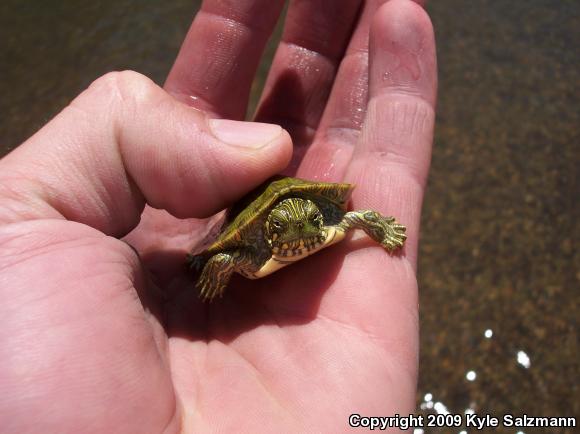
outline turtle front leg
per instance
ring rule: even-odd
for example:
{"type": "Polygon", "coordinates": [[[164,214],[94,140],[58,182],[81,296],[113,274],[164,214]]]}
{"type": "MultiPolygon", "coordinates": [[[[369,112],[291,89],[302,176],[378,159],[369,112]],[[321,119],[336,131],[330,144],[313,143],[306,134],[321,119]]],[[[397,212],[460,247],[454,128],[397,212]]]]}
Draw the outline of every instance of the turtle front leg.
{"type": "Polygon", "coordinates": [[[390,252],[402,247],[406,239],[405,233],[406,229],[403,225],[399,224],[394,217],[385,217],[375,211],[369,210],[360,210],[346,213],[337,227],[345,232],[351,229],[361,229],[374,240],[382,245],[386,250],[390,252]]]}
{"type": "Polygon", "coordinates": [[[199,290],[199,297],[204,301],[210,301],[217,296],[222,297],[224,291],[232,276],[233,272],[243,272],[247,267],[251,265],[251,258],[248,252],[241,250],[235,250],[235,251],[219,253],[211,257],[205,265],[196,286],[199,290]]]}

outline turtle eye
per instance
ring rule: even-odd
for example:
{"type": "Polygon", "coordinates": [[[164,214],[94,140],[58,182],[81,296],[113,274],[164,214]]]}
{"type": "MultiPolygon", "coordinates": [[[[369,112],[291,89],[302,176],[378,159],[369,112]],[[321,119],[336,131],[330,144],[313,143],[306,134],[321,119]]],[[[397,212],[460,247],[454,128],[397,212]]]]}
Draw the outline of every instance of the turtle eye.
{"type": "Polygon", "coordinates": [[[271,223],[274,228],[279,230],[282,229],[282,224],[281,222],[277,220],[273,220],[271,223]]]}
{"type": "Polygon", "coordinates": [[[321,223],[322,221],[322,217],[321,213],[317,212],[317,213],[311,216],[310,218],[310,222],[313,223],[321,223]]]}

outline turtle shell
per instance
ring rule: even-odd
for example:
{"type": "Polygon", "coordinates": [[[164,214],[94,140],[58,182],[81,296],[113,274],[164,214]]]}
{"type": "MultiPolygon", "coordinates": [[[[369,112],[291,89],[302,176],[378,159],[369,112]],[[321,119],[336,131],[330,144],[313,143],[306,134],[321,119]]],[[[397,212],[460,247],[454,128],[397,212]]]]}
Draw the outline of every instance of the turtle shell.
{"type": "Polygon", "coordinates": [[[344,183],[329,183],[309,181],[296,178],[284,177],[282,178],[275,178],[266,182],[244,197],[229,210],[223,230],[217,240],[207,249],[206,253],[216,253],[223,250],[236,248],[251,244],[247,238],[254,234],[261,234],[261,228],[271,209],[278,202],[288,197],[297,197],[309,199],[316,203],[322,202],[346,212],[350,196],[355,185],[344,183]]]}

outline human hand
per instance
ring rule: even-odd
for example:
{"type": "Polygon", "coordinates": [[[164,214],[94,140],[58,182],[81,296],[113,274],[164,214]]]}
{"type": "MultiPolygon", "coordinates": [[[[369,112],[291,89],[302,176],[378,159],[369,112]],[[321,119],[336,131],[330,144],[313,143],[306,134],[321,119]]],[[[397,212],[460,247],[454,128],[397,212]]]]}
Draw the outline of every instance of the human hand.
{"type": "Polygon", "coordinates": [[[208,1],[194,23],[165,87],[169,95],[136,73],[111,74],[97,81],[46,127],[0,162],[0,289],[4,301],[0,307],[0,387],[3,392],[0,417],[7,432],[103,432],[171,432],[182,431],[289,432],[346,430],[350,413],[368,415],[406,414],[414,410],[418,341],[417,293],[415,271],[420,205],[429,162],[436,81],[433,37],[429,19],[421,9],[407,0],[392,0],[375,14],[379,2],[368,2],[343,58],[342,49],[349,37],[358,2],[342,1],[332,11],[317,9],[319,1],[293,3],[288,12],[287,28],[269,77],[257,120],[283,124],[296,140],[291,168],[304,178],[357,183],[352,205],[395,215],[407,226],[408,239],[403,255],[389,256],[363,238],[345,242],[259,281],[234,280],[222,301],[204,306],[196,298],[191,277],[181,272],[185,251],[207,233],[205,222],[191,217],[207,217],[288,164],[291,148],[289,136],[278,127],[244,124],[261,138],[249,138],[259,149],[225,144],[248,136],[228,124],[221,140],[213,131],[209,118],[242,118],[254,69],[282,2],[249,0],[235,3],[237,12],[220,19],[220,2],[208,1]],[[365,38],[372,17],[369,81],[365,38]],[[141,255],[142,263],[128,245],[114,237],[125,237],[141,255]]]}

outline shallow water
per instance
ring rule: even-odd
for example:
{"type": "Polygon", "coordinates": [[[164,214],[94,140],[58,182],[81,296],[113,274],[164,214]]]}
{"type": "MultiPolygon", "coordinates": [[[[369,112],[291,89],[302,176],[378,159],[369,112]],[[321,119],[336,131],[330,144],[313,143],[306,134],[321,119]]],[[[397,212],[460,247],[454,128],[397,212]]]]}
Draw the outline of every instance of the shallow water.
{"type": "MultiPolygon", "coordinates": [[[[440,75],[440,92],[433,162],[423,217],[420,269],[422,341],[418,405],[426,412],[517,414],[540,416],[579,416],[578,305],[580,285],[580,183],[577,170],[580,166],[580,72],[577,45],[580,40],[580,1],[529,0],[523,3],[505,0],[448,0],[430,2],[429,10],[436,27],[440,75]]],[[[185,1],[134,1],[53,2],[6,0],[0,3],[0,141],[3,153],[17,145],[46,122],[91,81],[111,69],[135,69],[162,83],[199,2],[185,1]]],[[[543,430],[505,428],[493,432],[547,432],[543,430]]],[[[460,432],[445,428],[441,432],[460,432]]]]}

